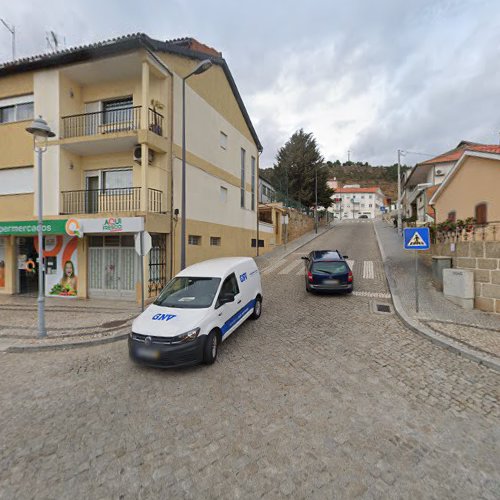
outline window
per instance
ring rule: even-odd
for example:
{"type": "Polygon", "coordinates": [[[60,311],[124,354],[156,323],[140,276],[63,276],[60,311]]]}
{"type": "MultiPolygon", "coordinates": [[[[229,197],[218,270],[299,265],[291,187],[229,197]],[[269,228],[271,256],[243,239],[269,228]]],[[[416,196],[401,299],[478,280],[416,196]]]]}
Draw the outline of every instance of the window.
{"type": "MultiPolygon", "coordinates": [[[[256,240],[257,239],[253,238],[251,240],[251,247],[254,248],[256,247],[256,240]]],[[[264,240],[260,239],[258,240],[259,244],[259,247],[264,247],[264,240]]]]}
{"type": "Polygon", "coordinates": [[[188,244],[191,245],[201,245],[201,236],[199,235],[189,235],[188,238],[188,244]]]}
{"type": "Polygon", "coordinates": [[[241,175],[240,196],[240,204],[241,208],[245,208],[245,158],[246,152],[242,147],[241,150],[241,175]]]}
{"type": "Polygon", "coordinates": [[[452,222],[455,222],[456,220],[456,211],[450,211],[448,214],[448,220],[452,222]]]}
{"type": "Polygon", "coordinates": [[[228,191],[226,187],[221,186],[220,189],[220,200],[222,203],[226,203],[227,201],[228,191]]]}
{"type": "Polygon", "coordinates": [[[34,190],[34,178],[33,167],[28,167],[14,168],[0,169],[0,195],[27,193],[32,193],[34,190]]]}
{"type": "Polygon", "coordinates": [[[116,99],[107,101],[103,101],[102,105],[104,114],[103,115],[103,124],[127,122],[132,120],[132,113],[133,101],[132,97],[125,97],[127,98],[116,99]]]}
{"type": "Polygon", "coordinates": [[[118,169],[116,170],[108,170],[102,172],[102,185],[104,189],[124,189],[133,187],[132,173],[132,169],[118,169]]]}
{"type": "Polygon", "coordinates": [[[251,160],[251,210],[254,211],[255,209],[255,199],[256,177],[256,159],[252,155],[251,160]]]}
{"type": "Polygon", "coordinates": [[[34,115],[34,104],[32,95],[25,95],[12,98],[8,98],[0,100],[0,123],[7,123],[33,119],[34,115]]]}
{"type": "Polygon", "coordinates": [[[220,282],[220,278],[200,277],[176,277],[170,281],[153,304],[164,307],[183,308],[191,309],[196,308],[206,308],[210,307],[213,301],[220,282]]]}
{"type": "Polygon", "coordinates": [[[210,239],[210,245],[213,246],[221,246],[221,237],[215,237],[211,236],[210,239]]]}
{"type": "MultiPolygon", "coordinates": [[[[230,295],[235,296],[239,294],[239,289],[236,277],[234,273],[226,278],[222,285],[219,295],[219,299],[223,296],[227,294],[232,294],[230,295]]],[[[216,308],[221,305],[218,299],[216,306],[216,308]]]]}
{"type": "Polygon", "coordinates": [[[486,224],[487,222],[487,203],[481,203],[475,206],[475,215],[476,223],[479,224],[486,224]]]}
{"type": "Polygon", "coordinates": [[[371,208],[372,208],[373,204],[369,204],[368,207],[371,208]]]}
{"type": "Polygon", "coordinates": [[[220,147],[225,150],[227,149],[227,145],[228,137],[224,132],[220,131],[220,147]]]}

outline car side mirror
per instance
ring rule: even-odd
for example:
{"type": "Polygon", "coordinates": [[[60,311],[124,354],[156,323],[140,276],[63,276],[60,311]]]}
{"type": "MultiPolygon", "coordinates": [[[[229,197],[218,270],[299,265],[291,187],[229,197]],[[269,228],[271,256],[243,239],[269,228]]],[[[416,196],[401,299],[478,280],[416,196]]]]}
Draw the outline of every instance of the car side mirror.
{"type": "Polygon", "coordinates": [[[235,299],[234,294],[230,293],[225,293],[221,295],[219,299],[219,304],[222,305],[228,303],[234,302],[235,299]]]}
{"type": "Polygon", "coordinates": [[[307,258],[309,257],[303,256],[300,258],[303,260],[309,261],[311,259],[307,258]]]}
{"type": "Polygon", "coordinates": [[[343,255],[343,258],[346,259],[348,258],[348,255],[343,255]]]}

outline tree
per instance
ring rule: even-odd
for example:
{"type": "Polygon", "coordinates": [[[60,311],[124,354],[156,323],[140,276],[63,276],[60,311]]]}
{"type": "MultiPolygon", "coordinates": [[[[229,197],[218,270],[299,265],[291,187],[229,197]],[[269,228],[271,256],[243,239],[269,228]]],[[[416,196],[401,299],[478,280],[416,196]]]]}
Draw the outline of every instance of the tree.
{"type": "Polygon", "coordinates": [[[306,133],[301,129],[292,135],[290,139],[278,151],[273,171],[272,181],[275,186],[280,187],[282,191],[288,191],[288,196],[306,206],[310,207],[315,204],[315,177],[317,173],[318,199],[318,204],[326,207],[330,206],[333,192],[327,185],[328,171],[315,139],[312,133],[306,133]]]}

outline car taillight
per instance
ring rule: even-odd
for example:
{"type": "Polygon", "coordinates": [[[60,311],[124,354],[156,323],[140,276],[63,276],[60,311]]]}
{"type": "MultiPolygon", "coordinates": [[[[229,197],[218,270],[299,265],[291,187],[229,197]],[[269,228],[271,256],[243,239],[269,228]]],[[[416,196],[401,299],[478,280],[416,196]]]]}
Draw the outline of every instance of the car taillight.
{"type": "Polygon", "coordinates": [[[309,270],[308,273],[308,278],[309,282],[313,283],[311,282],[313,282],[313,277],[311,272],[309,270]]]}
{"type": "Polygon", "coordinates": [[[349,271],[348,276],[348,281],[350,284],[353,280],[353,275],[351,271],[349,271]]]}

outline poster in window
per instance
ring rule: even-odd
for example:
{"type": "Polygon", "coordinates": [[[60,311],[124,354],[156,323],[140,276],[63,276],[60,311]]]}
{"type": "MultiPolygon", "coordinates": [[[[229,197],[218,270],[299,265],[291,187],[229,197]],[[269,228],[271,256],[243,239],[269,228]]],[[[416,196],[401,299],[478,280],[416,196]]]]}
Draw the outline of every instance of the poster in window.
{"type": "Polygon", "coordinates": [[[6,261],[5,252],[5,240],[2,238],[0,238],[0,288],[4,288],[5,286],[5,259],[6,261]]]}
{"type": "Polygon", "coordinates": [[[45,240],[45,260],[47,273],[45,277],[46,295],[69,298],[77,296],[78,286],[77,252],[78,238],[74,237],[58,235],[45,240]]]}

